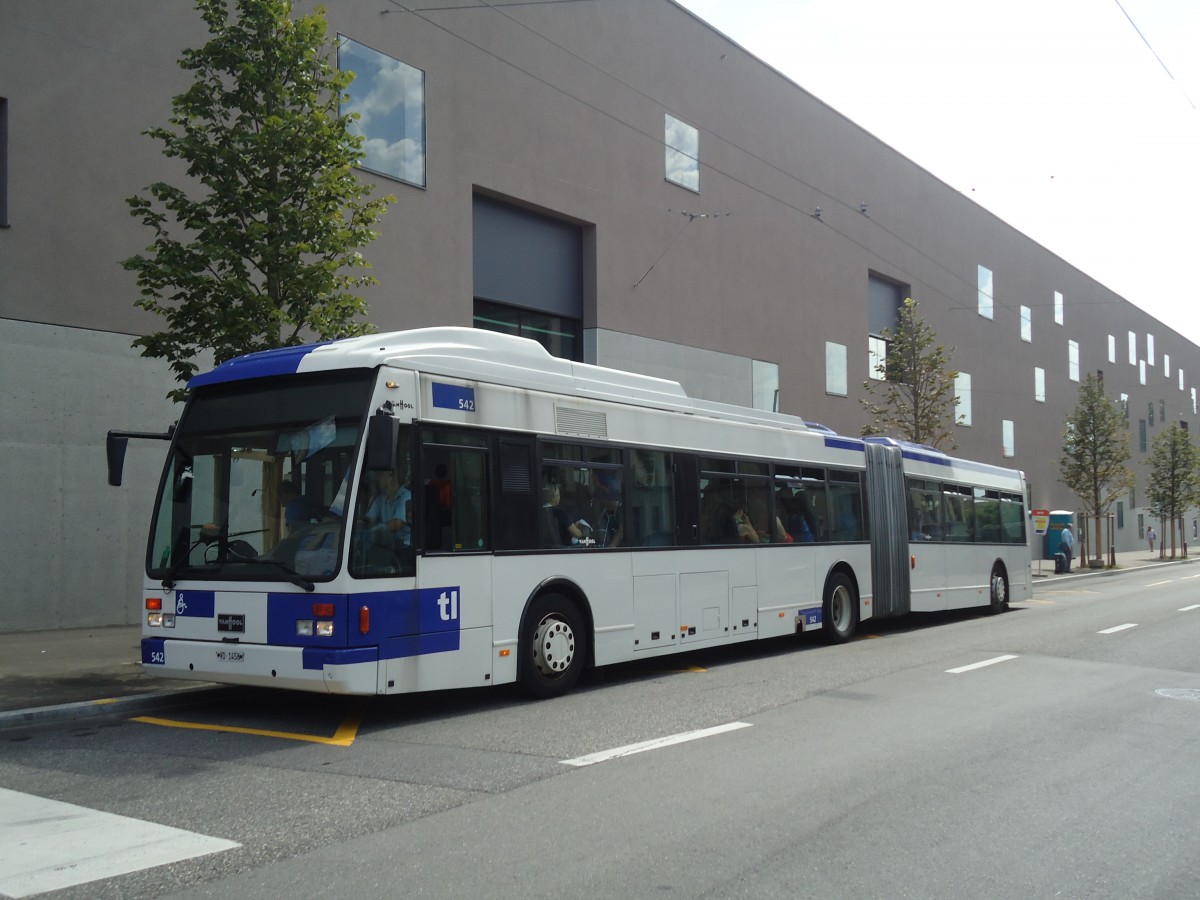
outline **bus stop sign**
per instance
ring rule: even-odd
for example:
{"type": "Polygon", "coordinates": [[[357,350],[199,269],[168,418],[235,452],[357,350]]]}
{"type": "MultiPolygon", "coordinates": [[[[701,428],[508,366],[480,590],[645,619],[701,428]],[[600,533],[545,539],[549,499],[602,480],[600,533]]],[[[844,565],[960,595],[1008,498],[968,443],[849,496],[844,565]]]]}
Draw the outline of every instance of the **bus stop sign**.
{"type": "Polygon", "coordinates": [[[1051,511],[1043,509],[1035,509],[1030,512],[1033,521],[1035,534],[1040,535],[1044,535],[1047,533],[1051,511]]]}

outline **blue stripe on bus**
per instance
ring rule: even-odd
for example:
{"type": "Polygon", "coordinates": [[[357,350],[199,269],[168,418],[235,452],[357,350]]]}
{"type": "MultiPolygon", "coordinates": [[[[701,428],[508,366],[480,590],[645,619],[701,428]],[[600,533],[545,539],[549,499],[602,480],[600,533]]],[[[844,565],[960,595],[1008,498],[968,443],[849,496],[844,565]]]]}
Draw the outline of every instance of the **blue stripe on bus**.
{"type": "Polygon", "coordinates": [[[210,385],[270,376],[295,374],[298,370],[301,360],[316,348],[330,342],[280,348],[243,355],[226,361],[210,371],[193,377],[188,384],[189,389],[210,385]]]}
{"type": "Polygon", "coordinates": [[[144,638],[141,642],[141,661],[143,665],[165,665],[165,639],[159,638],[144,638]]]}
{"type": "Polygon", "coordinates": [[[844,449],[862,452],[864,451],[864,445],[863,441],[841,437],[825,437],[824,442],[826,447],[840,449],[844,449]]]}
{"type": "Polygon", "coordinates": [[[455,586],[396,591],[381,591],[350,595],[268,593],[267,614],[267,644],[274,646],[287,646],[334,650],[379,648],[379,658],[397,658],[429,653],[459,650],[461,588],[455,586]],[[333,636],[297,635],[296,620],[333,620],[333,636]],[[314,604],[332,604],[333,616],[315,616],[314,604]],[[369,628],[365,635],[360,630],[360,611],[364,606],[368,611],[369,628]]]}
{"type": "Polygon", "coordinates": [[[302,654],[302,668],[308,670],[321,670],[327,665],[346,665],[378,662],[379,654],[377,646],[344,649],[313,647],[304,647],[302,654]]]}
{"type": "Polygon", "coordinates": [[[176,595],[176,615],[180,617],[213,618],[215,614],[215,592],[211,590],[179,590],[176,595]]]}

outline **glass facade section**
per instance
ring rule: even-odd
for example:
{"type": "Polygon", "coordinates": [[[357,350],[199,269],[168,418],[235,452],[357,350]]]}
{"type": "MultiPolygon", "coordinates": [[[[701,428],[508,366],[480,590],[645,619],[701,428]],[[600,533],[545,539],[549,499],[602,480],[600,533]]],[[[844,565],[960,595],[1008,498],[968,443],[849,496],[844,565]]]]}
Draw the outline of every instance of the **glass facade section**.
{"type": "Polygon", "coordinates": [[[357,119],[351,123],[350,130],[363,138],[364,159],[359,163],[359,167],[420,187],[426,187],[425,72],[413,67],[339,34],[338,43],[338,68],[344,71],[354,71],[356,78],[346,90],[347,97],[341,108],[342,114],[357,114],[357,119]]]}
{"type": "Polygon", "coordinates": [[[994,319],[994,283],[992,271],[983,265],[977,265],[978,287],[978,309],[979,315],[989,319],[994,319]]]}
{"type": "Polygon", "coordinates": [[[1080,365],[1079,344],[1075,341],[1068,341],[1068,353],[1069,375],[1070,380],[1077,382],[1080,380],[1080,365]]]}
{"type": "Polygon", "coordinates": [[[1062,292],[1054,291],[1054,317],[1056,324],[1064,325],[1064,298],[1062,292]]]}
{"type": "Polygon", "coordinates": [[[848,386],[847,351],[846,346],[833,342],[826,342],[825,347],[826,373],[826,393],[838,396],[848,396],[848,386]]]}
{"type": "Polygon", "coordinates": [[[1011,420],[1002,420],[1002,434],[1003,456],[1009,458],[1015,456],[1015,439],[1014,422],[1011,420]]]}
{"type": "Polygon", "coordinates": [[[778,412],[779,408],[779,364],[758,360],[752,360],[752,377],[753,407],[757,409],[778,412]]]}
{"type": "Polygon", "coordinates": [[[666,113],[664,117],[665,127],[665,180],[699,193],[698,129],[666,113]]]}
{"type": "Polygon", "coordinates": [[[970,373],[960,372],[955,376],[955,395],[958,402],[956,409],[956,424],[964,426],[973,426],[972,397],[972,382],[970,373]]]}
{"type": "Polygon", "coordinates": [[[1021,339],[1026,342],[1032,342],[1032,311],[1030,307],[1026,306],[1020,306],[1020,319],[1021,339]]]}

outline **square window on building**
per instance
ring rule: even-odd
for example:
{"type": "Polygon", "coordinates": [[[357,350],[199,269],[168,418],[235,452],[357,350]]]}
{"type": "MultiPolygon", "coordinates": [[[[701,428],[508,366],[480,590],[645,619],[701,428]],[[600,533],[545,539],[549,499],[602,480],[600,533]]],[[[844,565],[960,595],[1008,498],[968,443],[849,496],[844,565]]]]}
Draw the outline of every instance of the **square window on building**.
{"type": "Polygon", "coordinates": [[[1080,381],[1080,367],[1079,344],[1075,341],[1068,341],[1068,353],[1069,375],[1070,380],[1077,382],[1080,381]]]}
{"type": "Polygon", "coordinates": [[[969,427],[973,425],[972,394],[972,378],[969,373],[959,372],[955,378],[954,386],[957,403],[956,408],[956,424],[969,427]]]}
{"type": "Polygon", "coordinates": [[[883,333],[894,334],[899,320],[899,313],[908,290],[907,286],[875,273],[868,273],[868,321],[869,335],[868,350],[869,378],[876,380],[885,380],[888,343],[883,333]]]}
{"type": "Polygon", "coordinates": [[[780,408],[779,403],[779,364],[752,359],[753,407],[757,409],[778,412],[780,408]]]}
{"type": "Polygon", "coordinates": [[[0,96],[0,227],[9,227],[8,210],[8,99],[0,96]]]}
{"type": "Polygon", "coordinates": [[[1054,291],[1054,314],[1055,322],[1060,325],[1064,325],[1064,296],[1060,291],[1054,291]]]}
{"type": "Polygon", "coordinates": [[[1002,431],[1003,457],[1010,458],[1015,456],[1015,439],[1014,422],[1011,420],[1002,420],[1002,431]]]}
{"type": "Polygon", "coordinates": [[[338,69],[355,72],[355,79],[346,90],[347,98],[342,105],[341,114],[358,113],[358,119],[350,124],[350,131],[362,136],[365,155],[359,167],[423,188],[426,184],[425,72],[343,36],[338,35],[338,69]]]}
{"type": "Polygon", "coordinates": [[[698,129],[666,113],[664,118],[665,126],[665,180],[699,193],[698,129]]]}
{"type": "Polygon", "coordinates": [[[1045,383],[1045,370],[1040,367],[1035,367],[1035,401],[1042,403],[1046,402],[1045,383]]]}
{"type": "Polygon", "coordinates": [[[868,361],[869,377],[873,380],[881,381],[886,380],[886,367],[888,342],[881,337],[870,335],[868,339],[868,361]]]}
{"type": "Polygon", "coordinates": [[[1020,306],[1020,321],[1021,339],[1025,342],[1032,342],[1032,312],[1030,307],[1026,306],[1020,306]]]}
{"type": "Polygon", "coordinates": [[[978,291],[978,311],[980,316],[990,319],[994,319],[994,282],[992,270],[982,265],[977,265],[978,291]]]}
{"type": "Polygon", "coordinates": [[[847,351],[846,346],[834,342],[825,342],[826,375],[826,393],[838,396],[848,396],[848,386],[847,351]]]}

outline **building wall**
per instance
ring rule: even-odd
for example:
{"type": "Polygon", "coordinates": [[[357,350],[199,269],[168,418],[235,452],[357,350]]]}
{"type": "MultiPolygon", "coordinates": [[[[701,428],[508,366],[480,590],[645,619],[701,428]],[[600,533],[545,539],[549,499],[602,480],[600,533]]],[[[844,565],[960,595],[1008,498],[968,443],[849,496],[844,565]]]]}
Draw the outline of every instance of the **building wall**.
{"type": "MultiPolygon", "coordinates": [[[[410,12],[386,0],[345,0],[329,8],[329,28],[422,70],[426,75],[427,185],[420,189],[366,172],[361,177],[397,197],[365,253],[380,284],[364,293],[378,330],[472,322],[473,197],[484,194],[580,225],[583,237],[585,359],[679,380],[695,395],[728,402],[750,403],[752,359],[779,365],[780,409],[855,435],[866,420],[859,401],[868,372],[868,280],[872,273],[902,284],[972,382],[972,426],[955,428],[959,454],[1026,470],[1036,507],[1072,508],[1076,501],[1056,479],[1063,421],[1074,406],[1078,385],[1068,377],[1068,340],[1079,343],[1081,373],[1103,370],[1110,395],[1129,394],[1139,485],[1147,483],[1135,436],[1148,403],[1164,405],[1168,421],[1197,422],[1190,391],[1200,378],[1200,349],[915,165],[669,0],[452,6],[410,12]],[[699,132],[700,188],[696,193],[664,179],[664,114],[693,125],[699,132]],[[842,397],[826,392],[825,343],[847,347],[849,390],[842,397]],[[1130,330],[1145,360],[1147,333],[1155,337],[1155,359],[1144,386],[1126,354],[1130,330]],[[994,272],[994,318],[977,314],[979,264],[994,272]],[[1015,455],[1002,455],[1001,421],[1014,421],[1015,455]],[[1033,400],[1034,367],[1046,371],[1046,403],[1033,400]],[[1032,342],[1020,338],[1020,306],[1032,309],[1032,342]],[[1065,324],[1053,323],[1054,291],[1065,296],[1065,324]],[[1117,362],[1108,362],[1109,334],[1116,336],[1117,362]]],[[[203,44],[206,31],[190,3],[155,0],[9,0],[0,6],[0,91],[8,110],[8,223],[0,232],[0,361],[4,377],[4,455],[30,519],[5,534],[19,553],[18,591],[1,601],[19,629],[133,620],[158,445],[131,446],[128,486],[112,490],[103,485],[103,434],[107,429],[160,430],[176,413],[161,397],[172,384],[163,365],[137,358],[128,341],[160,324],[135,308],[136,285],[118,263],[150,242],[150,233],[128,215],[124,200],[158,178],[183,184],[181,168],[139,131],[167,123],[171,98],[190,83],[176,63],[182,48],[203,44]],[[66,543],[77,531],[89,537],[84,557],[66,543]],[[14,597],[44,596],[37,607],[14,597]]],[[[1137,547],[1136,509],[1129,507],[1119,548],[1137,547]]]]}

